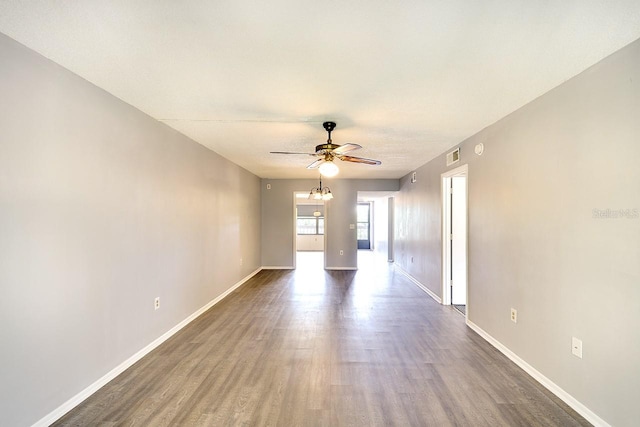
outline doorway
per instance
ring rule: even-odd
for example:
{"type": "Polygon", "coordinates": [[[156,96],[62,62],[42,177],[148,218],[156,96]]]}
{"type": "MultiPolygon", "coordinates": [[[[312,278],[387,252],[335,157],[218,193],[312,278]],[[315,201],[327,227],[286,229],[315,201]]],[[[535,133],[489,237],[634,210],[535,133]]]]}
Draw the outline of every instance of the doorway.
{"type": "Polygon", "coordinates": [[[467,231],[468,215],[468,191],[467,186],[468,166],[465,165],[442,174],[443,239],[443,304],[451,305],[463,314],[468,317],[467,243],[468,239],[467,231]]]}
{"type": "Polygon", "coordinates": [[[393,262],[394,219],[393,212],[394,206],[393,202],[395,194],[395,191],[358,191],[356,209],[356,219],[358,228],[356,236],[358,251],[358,268],[367,268],[371,260],[376,263],[387,262],[393,262]],[[359,240],[365,240],[365,235],[358,230],[365,230],[368,229],[368,237],[369,243],[364,245],[359,240]],[[365,207],[360,208],[360,205],[368,205],[368,209],[365,207]],[[365,224],[368,215],[368,228],[365,224]],[[367,249],[359,249],[363,247],[367,249]]]}
{"type": "Polygon", "coordinates": [[[294,195],[295,216],[294,214],[294,252],[295,256],[294,263],[294,268],[300,268],[307,269],[312,266],[316,268],[319,267],[324,267],[325,262],[324,255],[326,243],[325,242],[325,225],[326,207],[323,200],[309,199],[309,192],[296,192],[294,195]]]}

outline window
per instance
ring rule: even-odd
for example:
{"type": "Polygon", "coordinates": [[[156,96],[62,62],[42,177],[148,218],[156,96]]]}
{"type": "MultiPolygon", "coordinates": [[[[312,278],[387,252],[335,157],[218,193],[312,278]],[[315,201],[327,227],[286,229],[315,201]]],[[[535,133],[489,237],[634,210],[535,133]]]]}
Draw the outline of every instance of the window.
{"type": "Polygon", "coordinates": [[[324,217],[297,217],[297,234],[302,235],[324,235],[324,217]]]}
{"type": "Polygon", "coordinates": [[[357,240],[369,240],[370,224],[370,205],[367,203],[359,203],[357,206],[357,240]]]}
{"type": "Polygon", "coordinates": [[[371,249],[371,203],[358,203],[357,208],[357,239],[358,249],[371,249]]]}

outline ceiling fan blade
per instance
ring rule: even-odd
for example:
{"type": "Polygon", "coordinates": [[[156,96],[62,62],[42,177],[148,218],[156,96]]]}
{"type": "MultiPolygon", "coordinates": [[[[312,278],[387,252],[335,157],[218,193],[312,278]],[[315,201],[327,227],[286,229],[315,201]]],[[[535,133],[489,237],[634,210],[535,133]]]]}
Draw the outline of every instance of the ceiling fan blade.
{"type": "Polygon", "coordinates": [[[346,143],[333,150],[332,153],[337,155],[341,155],[354,150],[360,149],[363,147],[359,145],[351,143],[346,143]]]}
{"type": "Polygon", "coordinates": [[[370,159],[363,158],[359,157],[348,156],[342,155],[338,155],[340,156],[335,156],[341,160],[350,162],[367,164],[372,165],[380,165],[381,161],[370,159]]]}
{"type": "Polygon", "coordinates": [[[315,161],[306,167],[308,168],[306,169],[313,169],[318,167],[326,160],[322,159],[319,159],[315,161]]]}
{"type": "Polygon", "coordinates": [[[294,152],[275,151],[274,151],[269,152],[272,154],[289,154],[306,155],[315,156],[318,154],[314,153],[310,153],[294,152]]]}

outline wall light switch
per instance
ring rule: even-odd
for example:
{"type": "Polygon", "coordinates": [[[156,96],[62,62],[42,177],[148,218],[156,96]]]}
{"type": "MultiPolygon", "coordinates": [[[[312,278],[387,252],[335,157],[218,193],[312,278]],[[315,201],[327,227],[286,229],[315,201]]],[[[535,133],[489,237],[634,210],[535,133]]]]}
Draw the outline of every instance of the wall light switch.
{"type": "Polygon", "coordinates": [[[353,230],[354,228],[355,230],[355,224],[350,224],[349,227],[349,229],[353,230]]]}
{"type": "Polygon", "coordinates": [[[266,189],[269,190],[271,189],[271,185],[269,182],[266,186],[266,189]]]}

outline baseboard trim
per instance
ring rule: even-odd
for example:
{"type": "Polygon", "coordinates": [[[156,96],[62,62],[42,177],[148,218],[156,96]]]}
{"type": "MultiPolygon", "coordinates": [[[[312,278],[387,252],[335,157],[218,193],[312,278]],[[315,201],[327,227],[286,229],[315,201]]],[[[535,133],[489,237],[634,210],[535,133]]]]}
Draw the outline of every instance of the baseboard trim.
{"type": "Polygon", "coordinates": [[[296,268],[293,266],[262,266],[262,269],[265,270],[292,270],[296,268]]]}
{"type": "Polygon", "coordinates": [[[172,336],[230,294],[263,269],[258,268],[232,286],[223,293],[202,307],[145,347],[133,355],[89,386],[35,423],[32,427],[47,427],[56,421],[85,400],[105,385],[160,345],[172,336]]]}
{"type": "Polygon", "coordinates": [[[359,269],[356,267],[325,267],[325,270],[339,271],[340,270],[355,271],[359,269]]]}
{"type": "Polygon", "coordinates": [[[489,334],[477,325],[467,319],[467,325],[498,350],[526,372],[537,381],[596,427],[611,427],[611,426],[580,402],[548,378],[534,368],[489,334]]]}
{"type": "Polygon", "coordinates": [[[396,269],[405,276],[418,287],[426,293],[433,299],[440,304],[442,304],[442,300],[439,296],[429,289],[423,284],[410,274],[395,263],[394,268],[396,269]]]}

